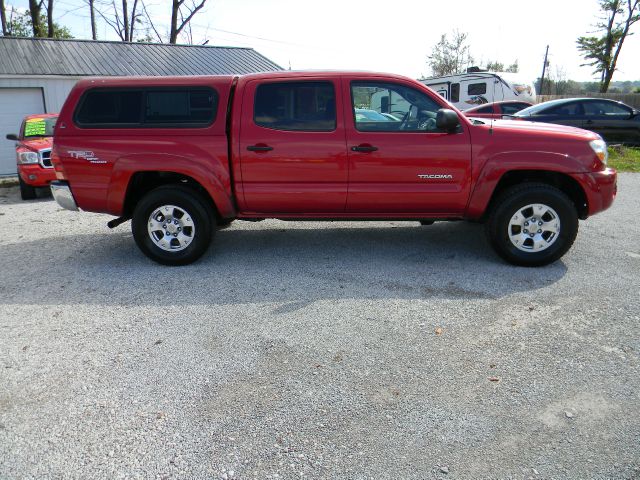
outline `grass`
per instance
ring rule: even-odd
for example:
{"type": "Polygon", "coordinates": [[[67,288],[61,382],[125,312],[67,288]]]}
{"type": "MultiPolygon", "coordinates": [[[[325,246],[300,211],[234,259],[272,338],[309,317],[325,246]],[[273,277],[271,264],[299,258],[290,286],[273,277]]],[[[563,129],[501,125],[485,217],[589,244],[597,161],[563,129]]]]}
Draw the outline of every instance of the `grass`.
{"type": "Polygon", "coordinates": [[[616,169],[621,172],[640,172],[640,148],[636,148],[620,146],[609,147],[609,158],[608,165],[616,169]]]}

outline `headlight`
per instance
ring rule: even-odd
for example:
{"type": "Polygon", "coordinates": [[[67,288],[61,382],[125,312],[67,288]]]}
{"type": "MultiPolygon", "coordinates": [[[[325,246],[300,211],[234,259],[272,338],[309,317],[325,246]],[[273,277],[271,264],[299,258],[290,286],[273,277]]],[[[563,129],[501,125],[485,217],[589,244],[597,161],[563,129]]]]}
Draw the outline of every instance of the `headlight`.
{"type": "Polygon", "coordinates": [[[17,160],[18,164],[36,164],[39,162],[39,158],[37,153],[33,152],[20,152],[17,156],[17,160]]]}
{"type": "Polygon", "coordinates": [[[608,157],[608,153],[607,146],[605,141],[601,139],[597,139],[590,142],[589,143],[590,146],[605,167],[607,165],[608,157]]]}

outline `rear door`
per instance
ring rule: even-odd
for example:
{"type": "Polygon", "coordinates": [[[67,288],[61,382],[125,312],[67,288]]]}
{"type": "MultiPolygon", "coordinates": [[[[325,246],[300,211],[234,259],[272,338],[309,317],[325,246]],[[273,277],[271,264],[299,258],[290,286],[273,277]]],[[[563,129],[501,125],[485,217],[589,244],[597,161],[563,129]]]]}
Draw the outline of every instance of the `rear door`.
{"type": "Polygon", "coordinates": [[[345,77],[343,81],[347,140],[350,169],[347,213],[407,217],[450,216],[462,215],[469,196],[471,165],[471,151],[469,131],[465,127],[455,134],[437,130],[435,119],[437,110],[446,107],[438,97],[433,97],[412,83],[371,78],[345,77]],[[402,111],[400,118],[394,121],[377,110],[378,104],[389,104],[392,111],[402,111]],[[378,101],[381,96],[390,98],[385,102],[378,101]]]}
{"type": "Polygon", "coordinates": [[[585,120],[583,106],[581,102],[568,102],[547,109],[531,117],[536,121],[558,124],[580,128],[582,128],[585,120]]]}
{"type": "Polygon", "coordinates": [[[253,213],[309,214],[326,213],[344,213],[347,193],[348,169],[342,109],[335,107],[342,104],[342,95],[338,80],[321,77],[306,77],[293,80],[284,79],[255,80],[248,83],[244,90],[240,136],[240,155],[245,211],[253,213]]]}

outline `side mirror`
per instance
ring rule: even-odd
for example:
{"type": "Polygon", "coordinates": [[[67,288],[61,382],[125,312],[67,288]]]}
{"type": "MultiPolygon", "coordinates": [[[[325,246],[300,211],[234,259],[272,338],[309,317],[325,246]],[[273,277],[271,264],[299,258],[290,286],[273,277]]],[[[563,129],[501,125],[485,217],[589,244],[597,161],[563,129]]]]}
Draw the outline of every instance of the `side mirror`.
{"type": "Polygon", "coordinates": [[[452,134],[456,130],[460,123],[457,113],[450,109],[443,108],[437,111],[436,120],[436,125],[438,129],[446,131],[452,134]]]}
{"type": "Polygon", "coordinates": [[[6,137],[7,140],[18,141],[20,140],[16,134],[7,134],[6,137]]]}

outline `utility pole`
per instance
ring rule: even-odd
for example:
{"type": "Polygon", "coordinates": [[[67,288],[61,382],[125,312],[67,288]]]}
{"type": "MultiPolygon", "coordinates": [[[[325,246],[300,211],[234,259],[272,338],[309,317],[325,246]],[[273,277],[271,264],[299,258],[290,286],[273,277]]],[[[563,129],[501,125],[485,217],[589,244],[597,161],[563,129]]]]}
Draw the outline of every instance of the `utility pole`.
{"type": "Polygon", "coordinates": [[[539,94],[542,94],[542,91],[544,80],[547,64],[549,45],[547,45],[544,60],[542,73],[540,81],[539,92],[539,94]]]}

